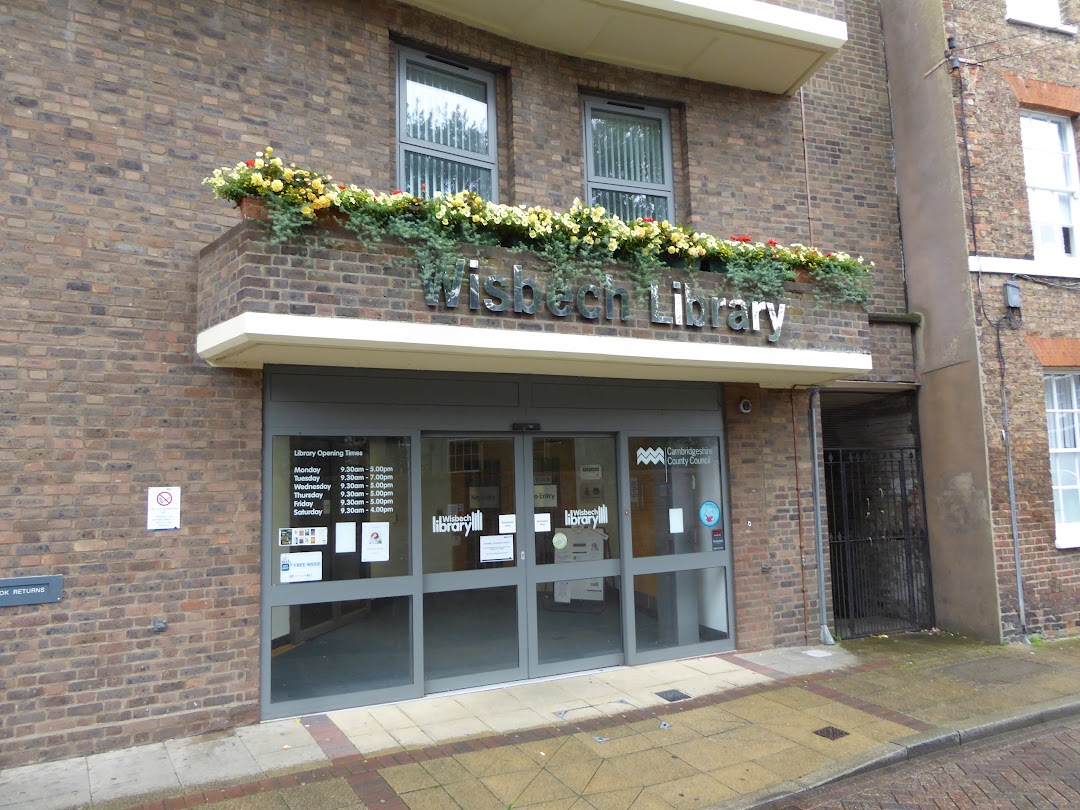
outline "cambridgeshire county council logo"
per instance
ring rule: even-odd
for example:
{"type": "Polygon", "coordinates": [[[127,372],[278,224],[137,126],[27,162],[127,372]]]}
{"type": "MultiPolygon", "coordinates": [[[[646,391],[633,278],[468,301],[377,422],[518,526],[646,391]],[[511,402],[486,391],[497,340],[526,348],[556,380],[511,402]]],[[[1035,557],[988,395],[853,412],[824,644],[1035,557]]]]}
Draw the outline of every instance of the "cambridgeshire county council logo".
{"type": "Polygon", "coordinates": [[[664,450],[660,448],[638,448],[636,455],[637,463],[639,465],[657,464],[662,465],[666,465],[666,455],[664,450]]]}

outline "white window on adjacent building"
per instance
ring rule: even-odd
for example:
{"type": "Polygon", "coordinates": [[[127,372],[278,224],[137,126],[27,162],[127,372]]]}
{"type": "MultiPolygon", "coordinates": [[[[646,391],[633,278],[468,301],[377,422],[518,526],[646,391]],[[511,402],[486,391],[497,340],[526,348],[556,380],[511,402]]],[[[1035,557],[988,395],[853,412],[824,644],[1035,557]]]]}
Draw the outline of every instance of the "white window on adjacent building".
{"type": "Polygon", "coordinates": [[[1044,376],[1044,385],[1056,527],[1055,545],[1059,548],[1080,548],[1080,373],[1049,373],[1044,376]]]}
{"type": "Polygon", "coordinates": [[[628,102],[587,97],[584,102],[585,118],[587,199],[591,205],[601,205],[609,212],[625,220],[644,218],[674,221],[671,136],[669,113],[664,109],[628,102]]]}
{"type": "Polygon", "coordinates": [[[1041,113],[1025,113],[1021,119],[1021,128],[1026,180],[1033,233],[1035,259],[1077,258],[1080,254],[1077,237],[1080,220],[1080,192],[1073,126],[1070,119],[1041,113]]]}
{"type": "Polygon", "coordinates": [[[1007,0],[1006,17],[1008,21],[1028,24],[1043,27],[1067,30],[1074,28],[1064,24],[1061,15],[1061,5],[1060,0],[1007,0]]]}
{"type": "Polygon", "coordinates": [[[474,191],[487,200],[495,201],[497,193],[497,161],[494,75],[483,70],[436,56],[402,48],[398,58],[398,175],[400,189],[417,197],[431,197],[439,193],[448,195],[464,190],[474,191]]]}

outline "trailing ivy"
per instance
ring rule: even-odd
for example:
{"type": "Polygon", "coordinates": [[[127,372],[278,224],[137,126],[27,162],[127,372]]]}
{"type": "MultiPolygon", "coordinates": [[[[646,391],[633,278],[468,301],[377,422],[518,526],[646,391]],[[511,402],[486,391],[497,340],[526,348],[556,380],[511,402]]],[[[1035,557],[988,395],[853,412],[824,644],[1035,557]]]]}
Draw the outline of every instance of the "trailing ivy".
{"type": "Polygon", "coordinates": [[[782,246],[774,240],[756,242],[748,235],[722,239],[668,222],[642,218],[626,222],[597,206],[589,206],[576,199],[568,211],[560,213],[538,207],[509,206],[492,203],[469,191],[427,199],[398,191],[389,194],[333,183],[330,176],[285,163],[268,148],[234,167],[217,169],[204,181],[218,197],[236,202],[250,196],[265,203],[272,240],[279,242],[295,240],[324,212],[336,215],[336,222],[366,243],[388,234],[404,241],[413,251],[421,283],[448,281],[454,277],[460,244],[495,245],[533,251],[551,274],[550,291],[557,296],[584,275],[608,284],[604,266],[613,262],[625,264],[637,294],[643,296],[661,279],[665,265],[714,271],[724,275],[717,286],[737,296],[759,299],[782,299],[785,281],[795,280],[797,270],[805,271],[815,283],[816,298],[827,302],[865,304],[870,292],[871,263],[842,252],[827,252],[801,245],[782,246]]]}

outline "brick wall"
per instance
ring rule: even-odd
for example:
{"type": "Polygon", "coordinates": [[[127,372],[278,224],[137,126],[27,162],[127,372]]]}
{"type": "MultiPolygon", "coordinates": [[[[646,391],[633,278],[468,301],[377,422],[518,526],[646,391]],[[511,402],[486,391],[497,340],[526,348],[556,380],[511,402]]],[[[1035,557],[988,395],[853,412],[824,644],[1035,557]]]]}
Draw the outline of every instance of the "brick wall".
{"type": "Polygon", "coordinates": [[[4,316],[0,379],[5,392],[0,439],[0,564],[8,575],[64,573],[64,599],[59,605],[4,609],[0,638],[0,765],[115,748],[247,722],[257,715],[261,375],[206,367],[194,356],[198,252],[236,222],[235,213],[199,185],[203,176],[272,143],[284,157],[378,189],[394,188],[394,37],[488,65],[499,75],[502,200],[563,207],[582,192],[580,92],[622,92],[670,107],[676,124],[677,198],[680,211],[701,230],[807,242],[823,247],[861,253],[878,264],[875,309],[903,310],[895,195],[887,174],[891,153],[879,28],[872,0],[786,2],[782,5],[848,17],[852,40],[805,91],[809,164],[803,162],[800,98],[768,96],[549,55],[392,3],[203,0],[181,5],[151,0],[135,7],[106,0],[12,1],[3,10],[0,160],[6,181],[0,212],[4,234],[0,311],[4,316]],[[145,531],[146,487],[167,484],[183,486],[182,529],[158,534],[145,531]],[[166,633],[149,632],[158,617],[170,623],[166,633]]]}
{"type": "MultiPolygon", "coordinates": [[[[1067,109],[1080,91],[1080,42],[1073,35],[1005,22],[1005,0],[990,2],[945,2],[946,32],[957,36],[960,47],[990,43],[960,54],[982,64],[963,66],[964,117],[957,102],[958,142],[963,165],[964,152],[960,126],[966,125],[970,156],[975,235],[969,234],[969,249],[983,256],[1031,259],[1033,252],[1020,133],[1021,109],[1047,109],[1074,116],[1079,109],[1067,109]]],[[[1080,552],[1056,549],[1043,385],[1043,367],[1024,338],[1077,337],[1074,313],[1080,299],[1075,280],[1048,277],[1019,280],[1023,302],[1021,328],[1001,327],[1001,344],[1004,359],[1028,630],[1054,636],[1080,633],[1080,552]]],[[[983,411],[989,460],[994,538],[1004,634],[1015,637],[1020,631],[1010,507],[1004,445],[1000,371],[995,324],[1006,315],[1002,286],[1007,277],[993,273],[971,276],[983,377],[983,411]]],[[[1080,5],[1074,0],[1061,0],[1062,17],[1069,23],[1080,23],[1080,5]]],[[[953,89],[959,103],[961,76],[955,76],[953,89]]],[[[1036,267],[1019,265],[1015,272],[1028,272],[1036,267]]]]}
{"type": "MultiPolygon", "coordinates": [[[[614,304],[615,319],[586,320],[576,313],[558,318],[545,307],[546,273],[535,255],[498,248],[463,248],[466,255],[480,255],[480,270],[466,270],[457,307],[447,308],[440,290],[435,308],[428,304],[407,246],[383,242],[359,245],[344,230],[315,228],[304,240],[283,245],[271,243],[262,225],[250,220],[231,230],[200,254],[199,325],[201,330],[244,312],[262,312],[332,318],[403,321],[530,331],[538,330],[625,337],[850,352],[868,352],[869,338],[866,312],[854,305],[820,306],[805,285],[794,285],[777,342],[771,345],[765,340],[770,331],[768,316],[763,314],[759,332],[730,330],[727,323],[728,306],[719,309],[720,327],[710,326],[710,297],[725,299],[723,276],[701,271],[691,278],[685,271],[669,271],[658,285],[661,304],[671,311],[672,280],[680,280],[702,302],[705,327],[697,328],[652,324],[649,299],[636,294],[633,283],[618,264],[606,268],[614,287],[626,293],[629,319],[621,320],[621,304],[614,304]],[[470,309],[468,272],[477,272],[481,281],[489,276],[501,277],[509,292],[515,266],[522,267],[522,279],[534,279],[538,292],[524,295],[525,303],[539,303],[538,312],[528,317],[470,309]]],[[[583,278],[574,284],[600,283],[599,279],[583,278]]],[[[589,302],[602,307],[599,297],[589,302]]],[[[480,299],[489,297],[480,289],[480,299]]]]}
{"type": "MultiPolygon", "coordinates": [[[[1000,336],[1006,372],[1010,435],[1027,625],[1030,631],[1056,637],[1080,633],[1080,549],[1055,549],[1055,522],[1043,381],[1044,373],[1059,370],[1045,367],[1026,340],[1027,336],[1080,339],[1080,325],[1069,313],[1075,311],[1077,291],[1021,278],[1023,324],[1016,330],[1003,323],[1000,336]]],[[[979,329],[984,371],[984,408],[993,500],[993,520],[1003,626],[1007,636],[1020,633],[1016,575],[1003,430],[1000,368],[996,349],[997,329],[984,319],[979,329]]],[[[983,292],[988,301],[1003,301],[1004,276],[994,275],[983,278],[983,292]]],[[[1062,280],[1047,279],[1053,285],[1062,280]]]]}

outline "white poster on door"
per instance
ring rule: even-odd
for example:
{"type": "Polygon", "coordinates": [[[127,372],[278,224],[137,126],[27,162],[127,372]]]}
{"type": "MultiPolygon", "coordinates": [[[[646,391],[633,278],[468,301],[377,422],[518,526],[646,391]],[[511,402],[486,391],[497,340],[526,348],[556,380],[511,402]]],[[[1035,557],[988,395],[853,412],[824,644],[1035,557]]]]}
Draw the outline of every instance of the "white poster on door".
{"type": "Polygon", "coordinates": [[[480,536],[480,562],[500,562],[513,560],[514,550],[514,535],[507,534],[480,536]]]}
{"type": "Polygon", "coordinates": [[[361,562],[383,562],[389,560],[389,522],[363,522],[361,526],[361,562]]]}
{"type": "Polygon", "coordinates": [[[338,553],[356,553],[356,528],[357,524],[354,522],[340,522],[335,524],[335,551],[338,553]]]}

